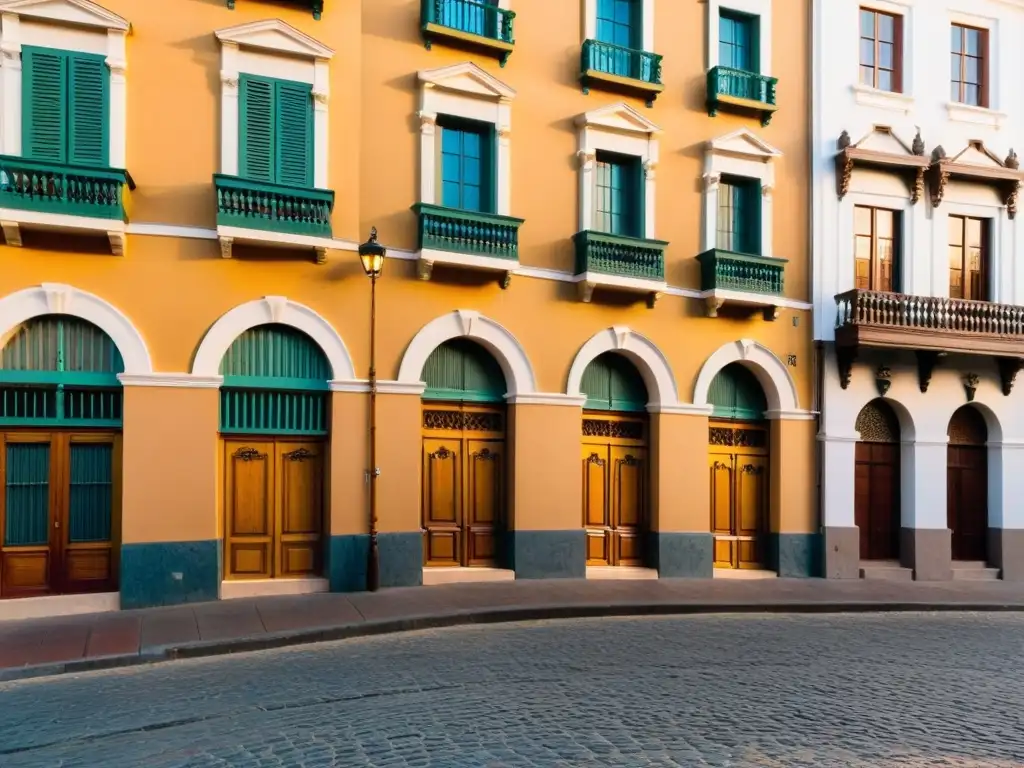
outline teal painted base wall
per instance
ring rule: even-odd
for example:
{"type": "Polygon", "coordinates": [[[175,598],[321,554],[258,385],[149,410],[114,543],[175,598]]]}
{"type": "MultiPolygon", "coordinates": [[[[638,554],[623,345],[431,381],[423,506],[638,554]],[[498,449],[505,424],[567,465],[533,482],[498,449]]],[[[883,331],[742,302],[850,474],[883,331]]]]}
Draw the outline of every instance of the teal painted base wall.
{"type": "Polygon", "coordinates": [[[208,541],[126,544],[122,546],[120,568],[120,597],[122,609],[129,609],[218,600],[222,569],[222,557],[221,540],[208,541]]]}
{"type": "Polygon", "coordinates": [[[657,568],[660,578],[713,578],[713,535],[708,533],[650,532],[648,536],[648,560],[653,568],[657,568]]]}
{"type": "Polygon", "coordinates": [[[820,577],[822,573],[821,562],[822,546],[820,534],[802,533],[773,533],[768,534],[768,568],[777,571],[779,577],[794,578],[820,577]]]}
{"type": "MultiPolygon", "coordinates": [[[[380,566],[380,587],[418,586],[422,584],[423,553],[422,534],[419,530],[413,532],[378,533],[378,547],[380,566]]],[[[364,534],[331,536],[328,553],[328,575],[331,592],[345,592],[364,591],[366,587],[366,576],[369,548],[369,534],[364,534]]]]}
{"type": "Polygon", "coordinates": [[[507,533],[508,560],[518,579],[586,578],[586,533],[581,529],[562,531],[538,531],[516,530],[507,533]]]}

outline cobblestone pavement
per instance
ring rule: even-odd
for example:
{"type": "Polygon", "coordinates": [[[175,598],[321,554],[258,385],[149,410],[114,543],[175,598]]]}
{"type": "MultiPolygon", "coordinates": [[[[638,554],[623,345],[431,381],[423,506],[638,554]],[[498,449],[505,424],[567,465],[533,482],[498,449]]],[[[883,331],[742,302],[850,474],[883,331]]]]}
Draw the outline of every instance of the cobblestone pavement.
{"type": "Polygon", "coordinates": [[[464,627],[11,683],[0,685],[0,767],[81,766],[164,768],[187,766],[410,766],[452,768],[607,766],[852,767],[1021,766],[1024,760],[1024,617],[1008,614],[861,614],[825,616],[696,616],[681,618],[598,619],[464,627]]]}

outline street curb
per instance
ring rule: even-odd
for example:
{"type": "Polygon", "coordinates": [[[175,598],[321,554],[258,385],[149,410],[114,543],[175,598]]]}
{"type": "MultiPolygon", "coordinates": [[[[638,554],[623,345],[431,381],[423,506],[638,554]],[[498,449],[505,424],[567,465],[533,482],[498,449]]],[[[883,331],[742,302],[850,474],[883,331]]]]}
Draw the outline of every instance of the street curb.
{"type": "Polygon", "coordinates": [[[211,640],[143,648],[139,653],[101,656],[19,667],[0,669],[0,683],[66,674],[88,672],[177,660],[209,657],[412,631],[478,624],[508,623],[579,618],[721,614],[830,614],[932,612],[1024,612],[1024,604],[999,603],[857,602],[833,603],[820,602],[740,603],[660,603],[620,603],[579,605],[513,606],[494,609],[470,609],[437,614],[320,627],[226,640],[211,640]]]}

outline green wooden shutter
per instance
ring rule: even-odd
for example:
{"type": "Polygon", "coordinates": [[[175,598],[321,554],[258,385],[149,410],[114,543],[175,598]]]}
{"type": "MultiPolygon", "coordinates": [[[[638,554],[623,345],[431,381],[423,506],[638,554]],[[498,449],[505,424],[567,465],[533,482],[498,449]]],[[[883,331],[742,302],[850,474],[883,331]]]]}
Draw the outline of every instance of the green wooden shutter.
{"type": "Polygon", "coordinates": [[[50,445],[46,443],[8,443],[6,453],[6,485],[5,489],[6,515],[4,542],[5,546],[39,546],[47,544],[49,537],[49,501],[50,445]]]}
{"type": "Polygon", "coordinates": [[[423,378],[427,385],[423,398],[429,400],[441,400],[475,402],[503,402],[507,388],[504,374],[496,360],[481,346],[467,339],[451,339],[440,345],[433,351],[424,365],[423,378]]]}
{"type": "Polygon", "coordinates": [[[632,180],[630,186],[633,198],[630,206],[632,221],[628,235],[639,238],[646,237],[645,217],[646,213],[646,177],[643,167],[643,161],[639,158],[634,158],[629,165],[629,169],[632,180]]]}
{"type": "Polygon", "coordinates": [[[109,72],[104,57],[97,55],[75,53],[68,54],[69,106],[70,126],[68,152],[68,163],[95,166],[107,166],[109,159],[109,72]]]}
{"type": "Polygon", "coordinates": [[[67,162],[66,146],[67,116],[67,58],[59,51],[24,46],[22,50],[23,88],[23,155],[28,159],[61,163],[67,162]]]}
{"type": "Polygon", "coordinates": [[[714,378],[709,389],[709,401],[713,406],[713,416],[721,418],[730,418],[752,420],[761,420],[767,408],[767,402],[760,383],[752,372],[739,363],[732,363],[721,370],[714,378]]]}
{"type": "Polygon", "coordinates": [[[273,182],[275,170],[274,157],[274,87],[272,81],[243,74],[240,79],[239,152],[239,172],[242,177],[258,181],[273,182]]]}
{"type": "Polygon", "coordinates": [[[72,443],[70,461],[69,538],[72,543],[111,541],[113,471],[113,446],[109,443],[72,443]]]}
{"type": "Polygon", "coordinates": [[[747,234],[747,252],[756,255],[761,255],[762,249],[761,235],[762,229],[762,190],[761,183],[753,179],[747,186],[745,192],[748,197],[749,222],[747,234]]]}
{"type": "Polygon", "coordinates": [[[276,144],[276,183],[311,188],[313,184],[313,115],[311,85],[297,82],[280,82],[275,84],[276,144]]]}
{"type": "Polygon", "coordinates": [[[615,353],[604,353],[593,360],[584,371],[580,387],[587,398],[585,409],[627,412],[644,412],[648,399],[647,389],[640,374],[635,367],[627,358],[615,353]]]}

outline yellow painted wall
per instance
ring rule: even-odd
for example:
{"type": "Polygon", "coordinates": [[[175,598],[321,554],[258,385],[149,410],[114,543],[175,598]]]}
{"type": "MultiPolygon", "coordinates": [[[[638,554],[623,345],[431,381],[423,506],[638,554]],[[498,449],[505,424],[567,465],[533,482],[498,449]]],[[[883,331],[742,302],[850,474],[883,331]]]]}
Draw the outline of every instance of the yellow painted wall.
{"type": "Polygon", "coordinates": [[[521,530],[571,530],[582,528],[581,410],[574,407],[533,405],[518,405],[510,409],[513,439],[511,455],[514,463],[515,492],[510,512],[510,527],[521,530]]]}
{"type": "Polygon", "coordinates": [[[771,531],[791,533],[818,533],[816,476],[814,471],[816,443],[816,421],[787,420],[772,422],[770,441],[772,454],[771,473],[771,531]]]}
{"type": "Polygon", "coordinates": [[[708,480],[708,417],[676,414],[658,414],[651,417],[652,473],[652,512],[651,529],[662,532],[706,532],[710,530],[710,492],[708,480]]]}
{"type": "Polygon", "coordinates": [[[334,535],[362,533],[368,531],[369,495],[365,474],[369,465],[367,429],[369,412],[367,396],[359,393],[331,393],[330,477],[327,491],[329,503],[329,532],[334,535]]]}

